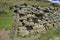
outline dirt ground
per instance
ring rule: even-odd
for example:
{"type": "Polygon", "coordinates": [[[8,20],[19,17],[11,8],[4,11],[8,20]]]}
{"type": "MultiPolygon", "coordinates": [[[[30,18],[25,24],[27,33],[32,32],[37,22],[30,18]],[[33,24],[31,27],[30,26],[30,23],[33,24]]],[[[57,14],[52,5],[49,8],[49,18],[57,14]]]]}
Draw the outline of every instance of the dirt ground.
{"type": "MultiPolygon", "coordinates": [[[[10,31],[11,30],[6,30],[2,29],[4,30],[0,30],[0,40],[11,40],[13,39],[10,39],[9,35],[10,31]]],[[[34,36],[26,38],[19,38],[19,37],[14,40],[34,40],[34,36]]],[[[51,40],[60,40],[60,37],[52,37],[54,38],[50,39],[51,40]]]]}
{"type": "MultiPolygon", "coordinates": [[[[10,30],[6,30],[2,29],[4,30],[0,30],[0,40],[12,40],[9,36],[10,30]]],[[[14,40],[34,40],[32,36],[31,38],[17,38],[14,40]]]]}
{"type": "Polygon", "coordinates": [[[8,35],[9,35],[9,31],[10,32],[8,29],[7,31],[3,29],[4,30],[0,30],[0,40],[11,40],[8,35]]]}

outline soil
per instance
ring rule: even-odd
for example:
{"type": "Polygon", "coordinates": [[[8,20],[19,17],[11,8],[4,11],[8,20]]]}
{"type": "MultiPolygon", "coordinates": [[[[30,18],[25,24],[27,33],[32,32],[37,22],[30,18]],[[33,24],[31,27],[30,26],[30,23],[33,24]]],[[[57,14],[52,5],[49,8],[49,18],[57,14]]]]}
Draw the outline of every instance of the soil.
{"type": "MultiPolygon", "coordinates": [[[[10,30],[8,30],[2,29],[4,30],[0,30],[0,40],[12,40],[9,36],[10,30]]],[[[19,37],[14,40],[34,40],[34,36],[31,37],[21,38],[19,38],[19,37]]],[[[52,37],[54,38],[50,39],[51,40],[60,40],[60,37],[52,37]]]]}
{"type": "Polygon", "coordinates": [[[0,30],[0,40],[11,40],[9,37],[9,32],[11,31],[7,30],[3,29],[4,30],[0,30]]]}
{"type": "MultiPolygon", "coordinates": [[[[4,30],[0,30],[0,40],[12,40],[9,36],[10,30],[8,30],[2,29],[4,30]]],[[[33,37],[27,38],[19,38],[19,37],[14,40],[34,40],[33,37]]]]}

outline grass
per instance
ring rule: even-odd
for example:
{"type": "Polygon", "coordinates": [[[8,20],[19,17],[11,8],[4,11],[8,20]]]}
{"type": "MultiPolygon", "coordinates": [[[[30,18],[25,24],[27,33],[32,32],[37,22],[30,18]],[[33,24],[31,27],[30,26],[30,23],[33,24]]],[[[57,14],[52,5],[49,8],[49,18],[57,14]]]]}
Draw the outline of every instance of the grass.
{"type": "Polygon", "coordinates": [[[12,17],[13,15],[9,13],[10,14],[0,14],[0,17],[12,17]]]}
{"type": "Polygon", "coordinates": [[[13,21],[13,17],[0,17],[0,29],[10,29],[12,26],[13,21]]]}
{"type": "Polygon", "coordinates": [[[57,29],[47,30],[47,33],[42,33],[39,38],[36,38],[36,40],[49,40],[51,38],[58,36],[60,36],[60,28],[55,28],[57,29]]]}
{"type": "Polygon", "coordinates": [[[50,5],[50,3],[41,1],[37,2],[39,1],[25,1],[26,4],[31,5],[43,6],[45,6],[49,7],[50,5]]]}

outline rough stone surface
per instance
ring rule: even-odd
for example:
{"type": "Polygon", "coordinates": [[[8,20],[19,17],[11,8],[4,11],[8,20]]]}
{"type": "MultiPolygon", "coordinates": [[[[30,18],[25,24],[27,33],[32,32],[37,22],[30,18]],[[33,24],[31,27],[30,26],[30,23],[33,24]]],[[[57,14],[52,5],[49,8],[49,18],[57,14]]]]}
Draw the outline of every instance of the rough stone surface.
{"type": "MultiPolygon", "coordinates": [[[[14,9],[15,14],[17,14],[19,15],[20,22],[19,25],[19,30],[18,30],[22,36],[24,35],[28,35],[26,34],[31,33],[29,32],[33,30],[34,31],[35,30],[39,32],[43,31],[44,30],[50,30],[54,28],[60,27],[60,15],[59,8],[57,7],[51,7],[53,6],[49,7],[43,7],[31,5],[23,4],[21,5],[20,6],[18,9],[16,7],[16,12],[14,9]]],[[[15,16],[16,16],[17,15],[15,15],[15,16]]]]}

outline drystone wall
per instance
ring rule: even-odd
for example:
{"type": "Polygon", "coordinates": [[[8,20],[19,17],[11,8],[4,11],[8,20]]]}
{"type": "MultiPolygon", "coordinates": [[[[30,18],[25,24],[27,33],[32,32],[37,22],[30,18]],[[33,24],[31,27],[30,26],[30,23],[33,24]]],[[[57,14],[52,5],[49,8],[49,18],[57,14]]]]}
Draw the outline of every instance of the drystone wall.
{"type": "Polygon", "coordinates": [[[38,31],[36,32],[41,32],[45,30],[50,30],[54,28],[60,27],[60,13],[58,11],[58,7],[51,7],[53,6],[49,7],[44,7],[32,5],[22,4],[19,6],[15,6],[13,7],[14,9],[15,14],[14,12],[15,19],[17,14],[18,15],[17,18],[19,18],[18,30],[19,34],[20,35],[25,36],[23,35],[27,35],[31,32],[38,31]]]}

